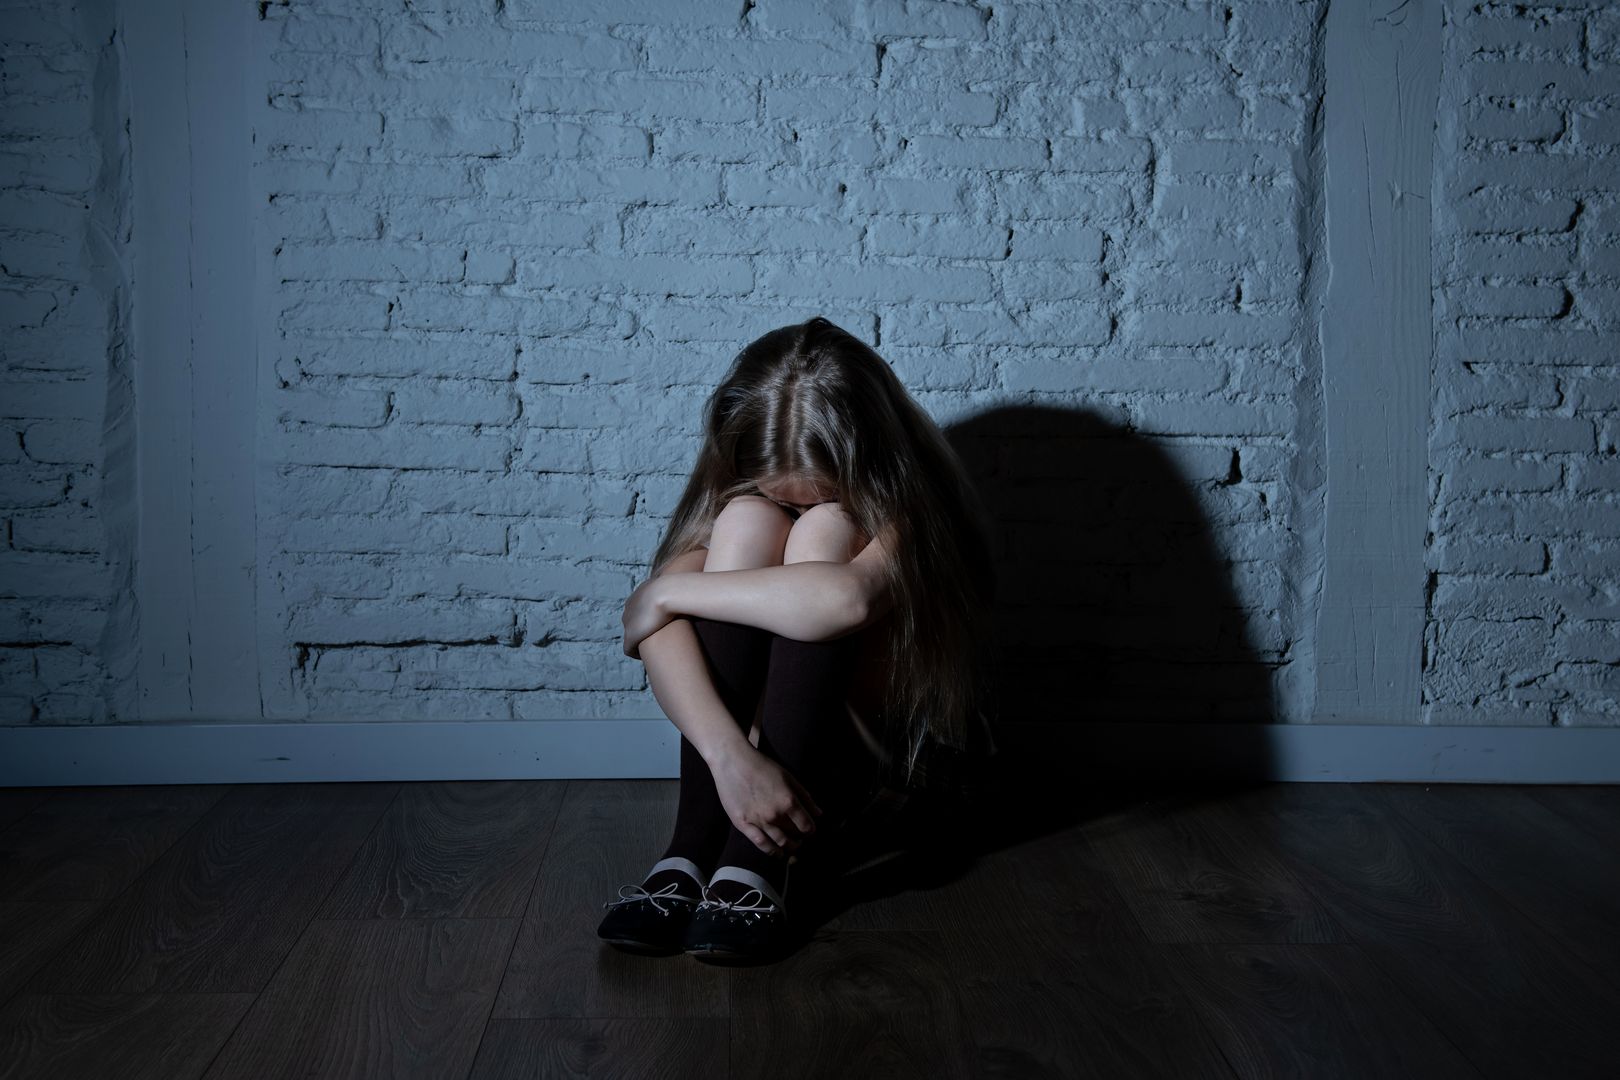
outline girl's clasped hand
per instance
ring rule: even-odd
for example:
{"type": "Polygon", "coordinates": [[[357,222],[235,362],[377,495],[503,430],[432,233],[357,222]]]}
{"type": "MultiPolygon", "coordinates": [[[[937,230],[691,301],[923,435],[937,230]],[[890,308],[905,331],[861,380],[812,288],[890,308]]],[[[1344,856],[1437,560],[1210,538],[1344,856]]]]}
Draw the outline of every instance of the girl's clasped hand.
{"type": "Polygon", "coordinates": [[[714,781],[722,804],[737,829],[763,851],[773,855],[778,849],[792,854],[815,830],[814,817],[823,812],[803,784],[781,765],[756,749],[750,749],[730,756],[714,766],[714,781]]]}

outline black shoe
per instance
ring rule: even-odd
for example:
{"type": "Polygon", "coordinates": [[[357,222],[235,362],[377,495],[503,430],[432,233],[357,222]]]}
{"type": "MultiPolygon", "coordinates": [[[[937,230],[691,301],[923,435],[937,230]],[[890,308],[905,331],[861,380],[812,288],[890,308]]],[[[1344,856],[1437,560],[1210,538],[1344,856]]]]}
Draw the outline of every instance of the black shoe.
{"type": "MultiPolygon", "coordinates": [[[[610,909],[598,928],[598,936],[612,945],[634,952],[666,955],[682,951],[689,922],[701,901],[699,897],[686,893],[678,883],[671,883],[653,892],[647,891],[643,885],[620,885],[620,899],[604,903],[603,907],[610,909]]],[[[694,886],[702,891],[701,870],[689,860],[671,856],[656,863],[644,881],[665,868],[677,868],[692,877],[694,886]]]]}
{"type": "Polygon", "coordinates": [[[780,895],[762,888],[763,878],[737,867],[721,867],[716,870],[710,884],[724,880],[741,881],[754,887],[734,901],[720,900],[705,886],[704,897],[691,917],[684,938],[684,951],[702,961],[714,963],[734,963],[777,959],[786,954],[797,943],[799,926],[789,918],[785,908],[786,878],[780,895]]]}

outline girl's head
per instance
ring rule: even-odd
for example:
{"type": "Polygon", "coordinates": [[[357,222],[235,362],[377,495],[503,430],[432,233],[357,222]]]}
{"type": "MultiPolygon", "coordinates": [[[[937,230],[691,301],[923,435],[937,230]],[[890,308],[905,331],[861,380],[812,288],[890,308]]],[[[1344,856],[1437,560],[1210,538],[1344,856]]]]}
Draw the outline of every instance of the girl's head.
{"type": "Polygon", "coordinates": [[[887,570],[896,604],[887,618],[891,681],[886,722],[897,766],[909,771],[924,731],[946,745],[961,748],[979,705],[988,609],[994,587],[986,520],[959,459],[931,417],[912,398],[888,364],[865,343],[823,317],[769,331],[742,349],[706,404],[703,442],[691,475],[653,560],[654,568],[704,542],[718,512],[735,496],[759,493],[796,512],[822,502],[838,501],[868,538],[890,524],[895,538],[887,570]]]}

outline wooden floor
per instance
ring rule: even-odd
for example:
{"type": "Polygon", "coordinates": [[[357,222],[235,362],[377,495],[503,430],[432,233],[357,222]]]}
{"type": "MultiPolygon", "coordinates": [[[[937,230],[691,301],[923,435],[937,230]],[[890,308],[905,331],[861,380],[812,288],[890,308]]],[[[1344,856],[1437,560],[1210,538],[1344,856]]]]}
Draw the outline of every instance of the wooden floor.
{"type": "Polygon", "coordinates": [[[1101,792],[1059,782],[1022,783],[948,858],[905,856],[852,876],[812,942],[777,964],[730,969],[618,952],[594,937],[603,905],[661,854],[674,814],[674,780],[203,786],[0,790],[0,1077],[679,1077],[1616,1077],[1620,1063],[1620,788],[1286,784],[1163,795],[1101,792]]]}

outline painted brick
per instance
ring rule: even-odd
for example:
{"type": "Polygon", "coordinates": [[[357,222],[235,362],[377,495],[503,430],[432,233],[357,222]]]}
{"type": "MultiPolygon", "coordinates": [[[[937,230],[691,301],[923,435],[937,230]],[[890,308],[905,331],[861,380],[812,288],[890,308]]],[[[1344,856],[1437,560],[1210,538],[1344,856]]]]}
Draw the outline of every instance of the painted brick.
{"type": "Polygon", "coordinates": [[[601,200],[612,205],[649,204],[674,204],[692,207],[710,206],[720,200],[720,173],[716,168],[688,166],[636,167],[593,167],[589,165],[558,164],[549,171],[525,164],[521,166],[496,164],[482,169],[484,190],[492,197],[542,198],[575,201],[601,200]]]}
{"type": "Polygon", "coordinates": [[[1610,89],[1602,74],[1587,71],[1576,58],[1563,62],[1539,60],[1493,59],[1482,58],[1464,67],[1465,89],[1472,95],[1520,95],[1544,101],[1553,101],[1600,96],[1610,89]]]}
{"type": "Polygon", "coordinates": [[[1565,131],[1567,124],[1562,109],[1546,106],[1529,106],[1511,102],[1505,104],[1482,104],[1474,115],[1468,118],[1464,126],[1468,134],[1484,140],[1500,140],[1510,142],[1535,142],[1555,139],[1565,131]]]}
{"type": "Polygon", "coordinates": [[[750,170],[735,170],[726,174],[726,202],[734,207],[781,206],[809,209],[828,210],[838,205],[839,194],[838,183],[832,176],[805,176],[795,170],[782,169],[769,172],[754,172],[750,170]]]}
{"type": "Polygon", "coordinates": [[[450,379],[427,383],[416,383],[393,394],[393,410],[403,423],[507,426],[517,419],[520,408],[519,398],[510,388],[510,383],[483,383],[460,379],[450,379]]]}
{"type": "Polygon", "coordinates": [[[1510,451],[1524,449],[1555,453],[1570,452],[1589,452],[1595,449],[1595,433],[1592,419],[1575,417],[1464,416],[1455,421],[1456,439],[1460,445],[1483,451],[1510,451]]]}
{"type": "Polygon", "coordinates": [[[1456,462],[1441,470],[1446,493],[1451,496],[1468,496],[1491,492],[1525,492],[1548,491],[1558,487],[1562,482],[1563,466],[1556,463],[1505,458],[1475,458],[1456,462]]]}
{"type": "Polygon", "coordinates": [[[992,291],[992,279],[986,269],[949,266],[918,266],[907,263],[873,263],[861,265],[831,263],[823,266],[785,264],[768,266],[758,276],[758,287],[769,293],[788,295],[802,294],[808,289],[815,289],[830,299],[903,302],[924,294],[936,301],[970,302],[988,297],[992,291]]]}
{"type": "Polygon", "coordinates": [[[1458,27],[1458,45],[1469,53],[1488,52],[1510,52],[1528,49],[1549,53],[1565,52],[1578,47],[1583,23],[1578,19],[1544,20],[1532,17],[1504,17],[1510,9],[1499,7],[1486,11],[1486,16],[1465,20],[1458,27]]]}
{"type": "Polygon", "coordinates": [[[692,4],[672,4],[658,0],[508,0],[506,7],[512,19],[542,21],[550,23],[584,23],[613,26],[623,24],[668,27],[691,30],[704,29],[736,28],[737,12],[727,5],[692,4]]]}
{"type": "MultiPolygon", "coordinates": [[[[600,33],[542,30],[490,24],[428,27],[403,22],[389,26],[382,48],[390,59],[420,64],[464,63],[495,64],[521,69],[532,66],[549,69],[559,65],[584,70],[625,70],[635,67],[636,53],[633,43],[600,33]]],[[[523,18],[520,11],[510,9],[515,18],[523,18]]]]}
{"type": "Polygon", "coordinates": [[[1546,231],[1561,232],[1570,229],[1580,205],[1574,198],[1555,196],[1544,199],[1530,193],[1488,188],[1461,196],[1455,203],[1453,211],[1459,227],[1473,233],[1546,231]]]}
{"type": "Polygon", "coordinates": [[[343,17],[321,12],[298,10],[282,23],[281,42],[288,49],[324,54],[376,55],[382,38],[379,22],[373,19],[343,17]]]}
{"type": "Polygon", "coordinates": [[[1145,170],[1153,152],[1151,141],[1143,138],[1119,138],[1108,140],[1057,137],[1050,140],[1053,169],[1068,172],[1091,173],[1136,173],[1145,170]]]}
{"type": "Polygon", "coordinates": [[[1233,435],[1262,434],[1287,427],[1290,410],[1285,403],[1259,402],[1227,402],[1217,403],[1200,400],[1178,400],[1156,401],[1142,399],[1131,402],[1136,429],[1145,433],[1177,435],[1233,435]]]}
{"type": "Polygon", "coordinates": [[[349,242],[333,245],[310,245],[284,244],[276,256],[276,267],[283,281],[427,281],[454,282],[463,276],[464,252],[388,242],[349,242]]]}
{"type": "Polygon", "coordinates": [[[406,153],[426,156],[450,158],[489,158],[513,153],[518,145],[519,128],[515,121],[436,116],[432,117],[404,117],[388,122],[387,144],[390,148],[406,153]]]}
{"type": "Polygon", "coordinates": [[[965,137],[918,135],[906,140],[906,158],[909,165],[947,170],[955,169],[990,170],[1043,168],[1049,159],[1046,140],[1031,138],[1002,138],[979,136],[965,137]]]}
{"type": "Polygon", "coordinates": [[[904,213],[942,214],[963,213],[967,208],[966,186],[961,179],[872,175],[852,178],[846,185],[845,200],[849,208],[860,213],[881,214],[904,213]]]}
{"type": "Polygon", "coordinates": [[[834,77],[871,78],[877,75],[877,51],[875,47],[854,48],[841,44],[780,38],[760,38],[731,42],[724,50],[716,50],[712,41],[668,39],[648,41],[646,67],[653,72],[699,73],[711,76],[736,76],[773,77],[790,70],[798,78],[834,77]]]}
{"type": "Polygon", "coordinates": [[[744,212],[711,213],[698,220],[683,212],[659,207],[636,208],[624,215],[624,251],[670,254],[733,254],[740,250],[778,255],[819,251],[854,254],[859,246],[863,229],[854,223],[833,224],[824,220],[822,212],[813,207],[803,210],[789,209],[767,215],[744,212]]]}
{"type": "Polygon", "coordinates": [[[758,108],[755,91],[739,92],[737,85],[714,81],[643,76],[597,82],[571,77],[533,76],[524,84],[524,101],[528,107],[541,112],[570,114],[607,113],[640,117],[676,118],[721,123],[754,119],[758,108]]]}
{"type": "Polygon", "coordinates": [[[575,289],[685,296],[730,296],[750,293],[756,281],[751,262],[741,258],[709,258],[699,259],[646,255],[630,258],[602,255],[557,259],[546,257],[517,259],[517,280],[526,287],[547,291],[575,289]]]}
{"type": "Polygon", "coordinates": [[[1054,38],[1071,40],[1144,41],[1219,39],[1224,30],[1222,13],[1213,5],[1191,10],[1172,3],[1146,2],[1124,8],[1108,7],[1106,17],[1101,17],[1095,5],[1016,5],[997,11],[997,22],[1004,16],[1007,20],[1006,33],[1015,39],[1054,38]]]}
{"type": "Polygon", "coordinates": [[[421,555],[451,552],[478,554],[502,554],[506,548],[506,523],[497,520],[467,516],[451,518],[446,515],[417,514],[381,519],[366,516],[332,513],[321,517],[288,518],[276,538],[281,550],[290,553],[414,554],[421,555]]]}
{"type": "Polygon", "coordinates": [[[999,200],[1013,217],[1099,218],[1126,215],[1133,203],[1128,180],[1107,176],[1097,176],[1078,183],[1072,175],[1009,175],[998,191],[999,200]]]}
{"type": "Polygon", "coordinates": [[[100,554],[104,549],[106,540],[101,522],[91,513],[61,513],[47,511],[36,515],[12,517],[11,526],[11,544],[14,550],[87,554],[100,554]]]}
{"type": "Polygon", "coordinates": [[[297,427],[288,430],[281,436],[279,461],[299,465],[331,465],[405,469],[504,470],[512,445],[512,436],[504,432],[477,433],[470,431],[447,432],[400,423],[380,429],[297,427]]]}
{"type": "MultiPolygon", "coordinates": [[[[1126,394],[1149,392],[1169,393],[1186,392],[1211,393],[1222,387],[1228,378],[1226,365],[1208,358],[1145,358],[1126,364],[1072,357],[1031,357],[1001,364],[1003,383],[1011,391],[1033,390],[1058,391],[1069,387],[1126,394]]],[[[1230,451],[1224,451],[1223,463],[1230,458],[1230,451]]]]}
{"type": "Polygon", "coordinates": [[[858,0],[766,0],[750,7],[749,21],[761,30],[799,35],[838,34],[842,36],[856,30],[864,30],[864,5],[858,0]]]}
{"type": "Polygon", "coordinates": [[[387,421],[389,413],[388,395],[385,391],[366,389],[346,389],[321,390],[299,387],[282,391],[275,400],[278,407],[277,418],[284,423],[312,425],[322,427],[351,427],[370,428],[379,427],[387,421]]]}
{"type": "Polygon", "coordinates": [[[382,145],[383,119],[379,112],[348,112],[331,109],[312,109],[295,111],[279,110],[270,113],[256,129],[256,134],[270,151],[301,151],[321,155],[360,151],[377,148],[382,145]]]}

